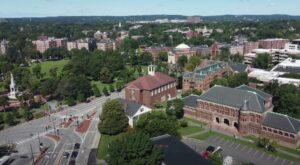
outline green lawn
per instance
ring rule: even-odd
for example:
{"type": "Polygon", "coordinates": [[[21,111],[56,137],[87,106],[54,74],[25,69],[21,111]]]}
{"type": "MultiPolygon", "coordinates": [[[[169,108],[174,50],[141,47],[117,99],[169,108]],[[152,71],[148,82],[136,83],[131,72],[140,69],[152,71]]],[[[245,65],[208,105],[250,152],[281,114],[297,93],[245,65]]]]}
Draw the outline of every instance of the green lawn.
{"type": "Polygon", "coordinates": [[[204,129],[197,126],[187,126],[189,127],[181,128],[179,129],[179,133],[180,132],[182,136],[184,136],[199,132],[203,131],[204,129]]]}
{"type": "Polygon", "coordinates": [[[198,120],[197,120],[190,118],[184,117],[183,119],[189,122],[195,123],[201,125],[206,126],[204,125],[208,125],[207,124],[198,120]]]}
{"type": "MultiPolygon", "coordinates": [[[[47,61],[39,63],[40,64],[42,69],[42,73],[45,73],[45,76],[48,77],[49,75],[49,70],[53,68],[58,68],[57,73],[60,74],[63,68],[69,61],[70,60],[63,59],[65,60],[53,61],[47,61]]],[[[38,64],[33,64],[30,68],[31,71],[32,69],[35,65],[36,65],[38,64]]]]}
{"type": "Polygon", "coordinates": [[[123,134],[124,136],[124,133],[119,134],[114,136],[105,135],[101,135],[101,137],[100,142],[98,147],[97,158],[101,160],[102,159],[104,159],[108,152],[108,147],[109,143],[116,139],[120,138],[123,134]]]}
{"type": "MultiPolygon", "coordinates": [[[[105,85],[109,91],[109,88],[110,84],[105,84],[100,81],[92,81],[92,85],[95,84],[96,84],[96,85],[101,92],[102,92],[102,90],[104,87],[105,85]]],[[[115,84],[116,86],[116,81],[112,83],[114,87],[116,87],[115,84]]]]}

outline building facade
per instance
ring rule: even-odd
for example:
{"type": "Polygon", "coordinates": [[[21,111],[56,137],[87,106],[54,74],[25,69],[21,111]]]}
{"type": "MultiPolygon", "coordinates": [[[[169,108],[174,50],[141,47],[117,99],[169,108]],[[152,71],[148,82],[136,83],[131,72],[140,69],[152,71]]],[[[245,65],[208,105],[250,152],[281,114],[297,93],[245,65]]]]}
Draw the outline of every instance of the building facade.
{"type": "Polygon", "coordinates": [[[165,74],[159,72],[155,72],[155,66],[151,64],[148,68],[148,75],[138,78],[138,79],[127,84],[125,88],[125,99],[127,100],[136,102],[145,105],[149,107],[152,107],[157,103],[175,98],[177,96],[176,85],[176,79],[165,74]]]}
{"type": "Polygon", "coordinates": [[[242,85],[236,88],[231,88],[220,86],[215,86],[200,96],[192,95],[184,98],[184,110],[185,116],[199,120],[208,123],[210,127],[218,129],[222,131],[230,132],[236,135],[251,135],[258,136],[265,135],[269,137],[274,137],[280,140],[284,143],[291,143],[299,146],[300,138],[299,134],[300,132],[300,121],[295,119],[289,119],[293,122],[279,122],[285,119],[278,120],[269,118],[275,118],[273,114],[276,114],[277,118],[283,118],[278,114],[273,112],[272,97],[271,95],[251,87],[244,85],[242,85]],[[274,133],[273,129],[277,129],[274,133]],[[294,125],[295,129],[288,129],[293,128],[294,125]],[[289,125],[293,126],[288,127],[289,125]]]}
{"type": "Polygon", "coordinates": [[[222,78],[231,74],[232,74],[232,70],[230,69],[229,65],[223,62],[215,61],[208,61],[206,60],[198,67],[192,72],[184,72],[183,77],[182,88],[184,92],[190,90],[195,89],[200,92],[205,91],[210,88],[210,86],[212,82],[215,78],[222,78]]]}
{"type": "Polygon", "coordinates": [[[285,46],[285,44],[289,43],[289,39],[275,38],[273,39],[268,39],[260,40],[258,41],[259,45],[259,48],[266,49],[283,49],[285,46]]]}
{"type": "Polygon", "coordinates": [[[244,54],[251,53],[254,49],[258,49],[259,47],[259,43],[257,42],[246,42],[244,45],[244,53],[243,51],[244,54]]]}
{"type": "Polygon", "coordinates": [[[192,56],[196,54],[197,53],[193,50],[187,45],[183,43],[179,45],[172,50],[173,51],[168,52],[168,63],[171,64],[176,64],[178,59],[179,59],[180,56],[185,56],[189,59],[192,56]]]}
{"type": "Polygon", "coordinates": [[[100,50],[104,51],[111,50],[115,50],[116,48],[115,42],[112,40],[102,40],[96,43],[96,45],[97,49],[100,50]]]}

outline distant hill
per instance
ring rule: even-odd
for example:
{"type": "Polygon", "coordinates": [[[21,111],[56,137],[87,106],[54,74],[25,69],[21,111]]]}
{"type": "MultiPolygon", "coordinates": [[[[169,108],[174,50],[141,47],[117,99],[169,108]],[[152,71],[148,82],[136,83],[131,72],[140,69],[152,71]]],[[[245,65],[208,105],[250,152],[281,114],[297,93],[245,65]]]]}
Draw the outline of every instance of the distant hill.
{"type": "MultiPolygon", "coordinates": [[[[152,21],[158,19],[186,19],[187,17],[188,16],[180,15],[137,15],[135,16],[69,16],[49,17],[45,17],[23,18],[14,18],[0,19],[0,23],[2,19],[3,20],[11,22],[29,22],[27,21],[36,22],[53,22],[60,23],[58,22],[65,23],[80,23],[103,22],[117,22],[122,21],[120,22],[131,21],[141,21],[143,20],[148,21],[152,21]]],[[[220,15],[216,16],[199,16],[205,21],[253,21],[274,20],[300,20],[300,16],[282,15],[220,15]]]]}

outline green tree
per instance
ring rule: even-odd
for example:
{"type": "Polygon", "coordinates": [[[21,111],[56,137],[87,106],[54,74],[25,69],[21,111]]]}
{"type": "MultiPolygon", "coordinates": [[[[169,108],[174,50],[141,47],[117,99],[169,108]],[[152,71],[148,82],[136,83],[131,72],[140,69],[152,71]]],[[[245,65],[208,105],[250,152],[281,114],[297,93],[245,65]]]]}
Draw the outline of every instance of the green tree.
{"type": "Polygon", "coordinates": [[[42,72],[41,74],[41,69],[42,69],[40,64],[38,64],[36,65],[32,68],[32,70],[33,73],[36,77],[37,78],[39,79],[43,77],[42,72]]]}
{"type": "Polygon", "coordinates": [[[101,70],[100,75],[100,80],[104,83],[108,83],[106,84],[112,83],[113,79],[111,72],[107,67],[103,67],[101,70]]]}
{"type": "Polygon", "coordinates": [[[115,92],[115,88],[113,84],[110,84],[109,87],[109,89],[111,93],[114,92],[115,92]]]}
{"type": "Polygon", "coordinates": [[[177,65],[182,69],[184,68],[187,62],[188,61],[186,56],[183,55],[179,57],[177,61],[177,65]]]}
{"type": "Polygon", "coordinates": [[[33,115],[31,111],[29,110],[27,110],[22,108],[18,110],[23,118],[27,121],[29,121],[29,120],[33,119],[33,115]]]}
{"type": "Polygon", "coordinates": [[[11,112],[5,112],[4,115],[3,120],[4,118],[4,123],[9,125],[13,125],[15,122],[14,116],[13,116],[11,112]]]}
{"type": "Polygon", "coordinates": [[[141,117],[137,122],[135,126],[138,131],[141,131],[145,133],[150,135],[150,137],[153,137],[162,135],[167,134],[179,137],[180,135],[178,131],[179,127],[176,117],[166,115],[165,113],[159,112],[152,112],[141,117]]]}
{"type": "Polygon", "coordinates": [[[154,145],[149,136],[145,134],[139,132],[135,133],[129,133],[124,136],[120,139],[113,141],[109,144],[108,152],[109,156],[107,159],[108,164],[115,165],[121,164],[124,165],[130,165],[134,164],[134,165],[159,164],[159,163],[162,158],[162,153],[160,149],[154,145]]]}
{"type": "Polygon", "coordinates": [[[181,96],[184,97],[191,95],[191,94],[200,96],[202,93],[203,92],[200,92],[195,89],[193,89],[183,92],[181,96]]]}
{"type": "Polygon", "coordinates": [[[168,60],[168,53],[166,52],[160,52],[158,58],[160,61],[167,62],[168,60]]]}
{"type": "Polygon", "coordinates": [[[97,85],[94,84],[92,88],[93,93],[95,97],[100,97],[101,95],[100,91],[97,86],[97,85]]]}
{"type": "Polygon", "coordinates": [[[116,83],[116,89],[119,93],[121,91],[123,87],[123,83],[119,81],[117,82],[116,83]]]}
{"type": "Polygon", "coordinates": [[[109,94],[108,90],[106,86],[104,86],[102,90],[103,94],[106,96],[110,95],[109,94]]]}
{"type": "Polygon", "coordinates": [[[70,97],[67,99],[67,104],[68,106],[72,106],[76,105],[76,102],[74,98],[70,97]]]}
{"type": "Polygon", "coordinates": [[[6,96],[1,96],[0,99],[0,106],[2,106],[5,113],[6,109],[6,106],[10,105],[9,104],[8,100],[9,102],[9,98],[6,96]]]}
{"type": "Polygon", "coordinates": [[[214,154],[210,154],[208,160],[214,165],[222,165],[223,163],[223,157],[220,153],[216,153],[214,154]]]}
{"type": "Polygon", "coordinates": [[[103,134],[114,135],[118,134],[127,130],[128,126],[128,119],[124,113],[122,105],[118,99],[114,99],[116,100],[110,100],[106,102],[103,106],[103,111],[100,117],[101,122],[99,123],[98,127],[99,131],[103,134]]]}
{"type": "Polygon", "coordinates": [[[184,104],[182,100],[183,99],[175,99],[167,102],[166,112],[168,115],[172,115],[176,116],[177,119],[181,119],[183,117],[184,113],[183,108],[184,104]]]}
{"type": "Polygon", "coordinates": [[[190,57],[186,66],[186,70],[191,71],[193,71],[201,62],[201,58],[198,56],[193,56],[191,57],[190,57]]]}
{"type": "Polygon", "coordinates": [[[256,68],[264,69],[268,69],[272,63],[272,58],[270,54],[266,53],[262,54],[258,54],[256,58],[253,63],[253,66],[256,68]]]}
{"type": "Polygon", "coordinates": [[[51,68],[49,71],[49,73],[50,77],[55,78],[57,77],[57,73],[58,69],[56,66],[55,68],[51,68]]]}

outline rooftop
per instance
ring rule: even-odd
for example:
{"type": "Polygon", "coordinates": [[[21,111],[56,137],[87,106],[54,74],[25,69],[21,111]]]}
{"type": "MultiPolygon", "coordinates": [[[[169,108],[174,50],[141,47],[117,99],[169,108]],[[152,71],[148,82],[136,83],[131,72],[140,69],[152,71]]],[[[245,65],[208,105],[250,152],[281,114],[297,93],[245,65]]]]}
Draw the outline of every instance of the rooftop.
{"type": "Polygon", "coordinates": [[[142,104],[137,103],[132,101],[124,100],[126,99],[119,98],[119,100],[121,103],[124,109],[125,114],[128,116],[132,117],[137,113],[140,108],[141,106],[142,108],[142,104]]]}
{"type": "Polygon", "coordinates": [[[264,102],[267,95],[267,94],[254,90],[249,87],[248,89],[245,87],[241,86],[237,88],[232,88],[215,85],[215,86],[211,88],[205,93],[201,95],[198,99],[206,101],[215,103],[229,106],[241,109],[244,105],[246,100],[247,104],[247,109],[242,109],[245,111],[251,111],[259,113],[261,113],[265,112],[264,102]]]}
{"type": "Polygon", "coordinates": [[[284,131],[292,133],[296,133],[300,132],[300,120],[295,119],[286,115],[281,114],[273,112],[268,112],[262,124],[262,125],[278,129],[284,131]]]}
{"type": "Polygon", "coordinates": [[[211,163],[206,160],[198,153],[185,144],[175,137],[168,135],[165,135],[153,138],[152,139],[153,141],[157,146],[163,150],[164,154],[163,162],[168,165],[185,165],[183,164],[190,165],[212,165],[211,163]]]}
{"type": "Polygon", "coordinates": [[[178,49],[189,49],[191,48],[187,45],[183,43],[181,44],[180,44],[175,48],[178,49]]]}
{"type": "Polygon", "coordinates": [[[207,75],[214,73],[218,71],[226,69],[226,68],[228,65],[227,64],[223,62],[213,61],[208,61],[208,63],[203,67],[198,67],[192,72],[185,72],[183,75],[183,79],[201,80],[203,80],[205,79],[207,75]]]}
{"type": "Polygon", "coordinates": [[[137,89],[144,90],[152,90],[154,89],[162,86],[176,81],[176,79],[170,76],[160,72],[155,72],[154,76],[148,75],[138,78],[138,79],[131,82],[126,85],[128,87],[139,88],[137,89]]]}

